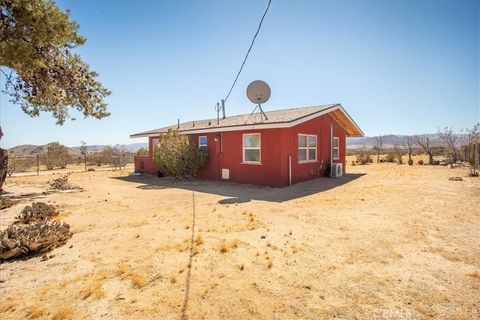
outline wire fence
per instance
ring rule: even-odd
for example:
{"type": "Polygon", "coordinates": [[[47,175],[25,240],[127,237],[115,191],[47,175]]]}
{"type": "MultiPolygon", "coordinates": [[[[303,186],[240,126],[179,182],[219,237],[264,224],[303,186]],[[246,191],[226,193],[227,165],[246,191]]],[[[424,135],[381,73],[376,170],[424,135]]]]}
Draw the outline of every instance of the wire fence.
{"type": "Polygon", "coordinates": [[[129,165],[134,163],[134,154],[130,154],[114,155],[106,157],[100,153],[99,154],[75,155],[76,156],[70,155],[66,157],[52,157],[45,153],[28,156],[9,155],[8,162],[7,174],[9,177],[23,174],[35,174],[39,175],[48,172],[55,172],[60,170],[75,171],[115,170],[119,170],[123,169],[129,165]]]}

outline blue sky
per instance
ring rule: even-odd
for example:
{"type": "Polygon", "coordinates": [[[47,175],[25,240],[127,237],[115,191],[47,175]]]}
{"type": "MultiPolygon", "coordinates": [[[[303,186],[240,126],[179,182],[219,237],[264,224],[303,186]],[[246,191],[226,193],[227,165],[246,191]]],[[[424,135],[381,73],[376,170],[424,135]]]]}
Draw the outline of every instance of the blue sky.
{"type": "MultiPolygon", "coordinates": [[[[274,0],[248,61],[226,106],[227,115],[248,113],[254,108],[244,94],[249,81],[260,79],[267,81],[272,89],[271,99],[264,106],[265,110],[320,104],[341,103],[367,135],[432,133],[440,127],[452,126],[456,131],[479,122],[479,1],[460,0],[442,1],[381,1],[286,1],[274,0]]],[[[143,143],[143,139],[130,139],[129,134],[183,121],[215,117],[214,105],[228,92],[268,1],[88,1],[58,0],[58,6],[70,9],[72,18],[80,24],[80,33],[89,40],[78,51],[87,63],[100,74],[100,80],[114,93],[107,99],[112,116],[102,120],[78,118],[59,127],[48,113],[32,119],[11,103],[5,95],[1,95],[1,124],[5,134],[0,144],[7,148],[20,144],[44,144],[55,140],[72,147],[84,140],[89,144],[143,143]]]]}

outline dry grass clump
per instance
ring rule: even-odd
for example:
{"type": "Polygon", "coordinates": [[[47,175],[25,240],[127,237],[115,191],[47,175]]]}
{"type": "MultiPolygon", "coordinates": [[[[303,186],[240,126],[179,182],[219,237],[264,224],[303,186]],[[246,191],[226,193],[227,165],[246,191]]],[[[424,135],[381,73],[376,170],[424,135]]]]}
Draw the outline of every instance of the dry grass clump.
{"type": "Polygon", "coordinates": [[[93,297],[98,299],[102,298],[106,296],[106,294],[103,288],[102,283],[100,280],[94,280],[90,282],[88,286],[83,289],[80,293],[82,298],[82,300],[88,299],[89,297],[93,297]]]}
{"type": "Polygon", "coordinates": [[[232,240],[232,241],[230,245],[230,247],[234,249],[238,248],[238,247],[240,243],[241,242],[237,239],[236,239],[232,240]]]}
{"type": "Polygon", "coordinates": [[[469,276],[477,279],[480,279],[480,271],[475,271],[471,273],[468,273],[469,276]]]}
{"type": "Polygon", "coordinates": [[[147,285],[149,281],[142,275],[134,270],[127,266],[122,265],[117,268],[117,275],[118,275],[123,279],[130,278],[130,281],[131,279],[133,285],[138,288],[142,288],[147,285]]]}
{"type": "Polygon", "coordinates": [[[222,240],[219,245],[219,249],[220,253],[227,253],[229,249],[227,244],[225,240],[222,240]]]}
{"type": "Polygon", "coordinates": [[[11,200],[11,199],[1,196],[0,197],[0,210],[2,210],[10,207],[20,202],[20,201],[11,200]]]}
{"type": "Polygon", "coordinates": [[[177,243],[170,243],[158,246],[155,250],[157,251],[155,252],[164,251],[176,251],[183,252],[189,249],[190,247],[190,242],[191,242],[190,238],[188,239],[186,239],[181,242],[177,243]]]}
{"type": "Polygon", "coordinates": [[[229,245],[224,238],[219,244],[218,248],[219,248],[220,253],[226,253],[232,249],[237,249],[241,243],[241,241],[237,239],[232,240],[229,245]]]}
{"type": "Polygon", "coordinates": [[[225,216],[221,214],[218,215],[218,219],[216,219],[215,224],[206,228],[199,229],[200,231],[209,232],[218,232],[225,233],[236,232],[240,232],[249,230],[253,230],[261,228],[266,225],[258,219],[253,213],[244,211],[240,217],[236,216],[233,219],[232,216],[225,216]]]}
{"type": "Polygon", "coordinates": [[[2,302],[4,303],[0,304],[0,313],[5,313],[9,311],[14,311],[16,307],[18,304],[18,302],[14,300],[9,300],[11,301],[2,302]]]}
{"type": "Polygon", "coordinates": [[[256,218],[254,214],[250,212],[248,215],[247,219],[248,219],[247,225],[247,229],[249,230],[253,230],[259,228],[263,226],[263,224],[257,219],[256,218]]]}
{"type": "Polygon", "coordinates": [[[204,243],[204,241],[202,237],[200,236],[202,235],[198,235],[195,240],[195,243],[196,245],[200,245],[204,243]]]}
{"type": "Polygon", "coordinates": [[[62,308],[61,308],[55,312],[52,318],[52,320],[68,320],[73,318],[73,313],[74,315],[73,309],[70,307],[64,307],[62,308]]]}
{"type": "Polygon", "coordinates": [[[32,305],[27,309],[26,313],[27,317],[31,319],[36,319],[41,317],[45,315],[46,314],[46,310],[44,305],[40,303],[37,303],[32,305]]]}

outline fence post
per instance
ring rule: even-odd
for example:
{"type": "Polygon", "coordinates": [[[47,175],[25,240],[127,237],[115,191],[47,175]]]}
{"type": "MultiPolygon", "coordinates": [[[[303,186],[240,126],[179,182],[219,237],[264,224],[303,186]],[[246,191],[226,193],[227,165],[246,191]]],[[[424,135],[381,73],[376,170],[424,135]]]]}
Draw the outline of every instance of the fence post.
{"type": "Polygon", "coordinates": [[[37,177],[39,174],[39,154],[36,155],[37,161],[37,177]]]}
{"type": "Polygon", "coordinates": [[[85,152],[84,157],[84,162],[85,168],[85,172],[87,172],[87,156],[85,152]]]}
{"type": "Polygon", "coordinates": [[[476,142],[473,147],[474,155],[474,172],[475,174],[475,170],[479,165],[479,152],[480,154],[479,146],[476,142]]]}

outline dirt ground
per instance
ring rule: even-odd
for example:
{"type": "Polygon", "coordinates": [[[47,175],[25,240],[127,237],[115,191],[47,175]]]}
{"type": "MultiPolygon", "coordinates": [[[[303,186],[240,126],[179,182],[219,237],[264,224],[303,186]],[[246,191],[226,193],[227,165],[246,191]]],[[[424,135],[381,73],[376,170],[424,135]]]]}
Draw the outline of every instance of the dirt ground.
{"type": "Polygon", "coordinates": [[[0,226],[3,230],[24,206],[34,201],[45,201],[59,206],[62,219],[71,224],[74,234],[67,244],[51,252],[52,258],[43,262],[40,256],[0,264],[0,316],[1,320],[30,318],[47,319],[396,319],[480,319],[480,178],[468,178],[465,168],[450,169],[442,166],[414,166],[390,164],[373,164],[364,166],[347,166],[348,175],[338,179],[320,178],[286,188],[280,189],[204,181],[176,181],[149,176],[128,176],[129,170],[73,173],[69,178],[72,183],[84,188],[83,192],[42,194],[52,176],[14,177],[7,180],[6,190],[16,194],[34,193],[23,198],[21,203],[0,212],[0,226]],[[462,176],[464,181],[449,181],[450,176],[462,176]]]}

